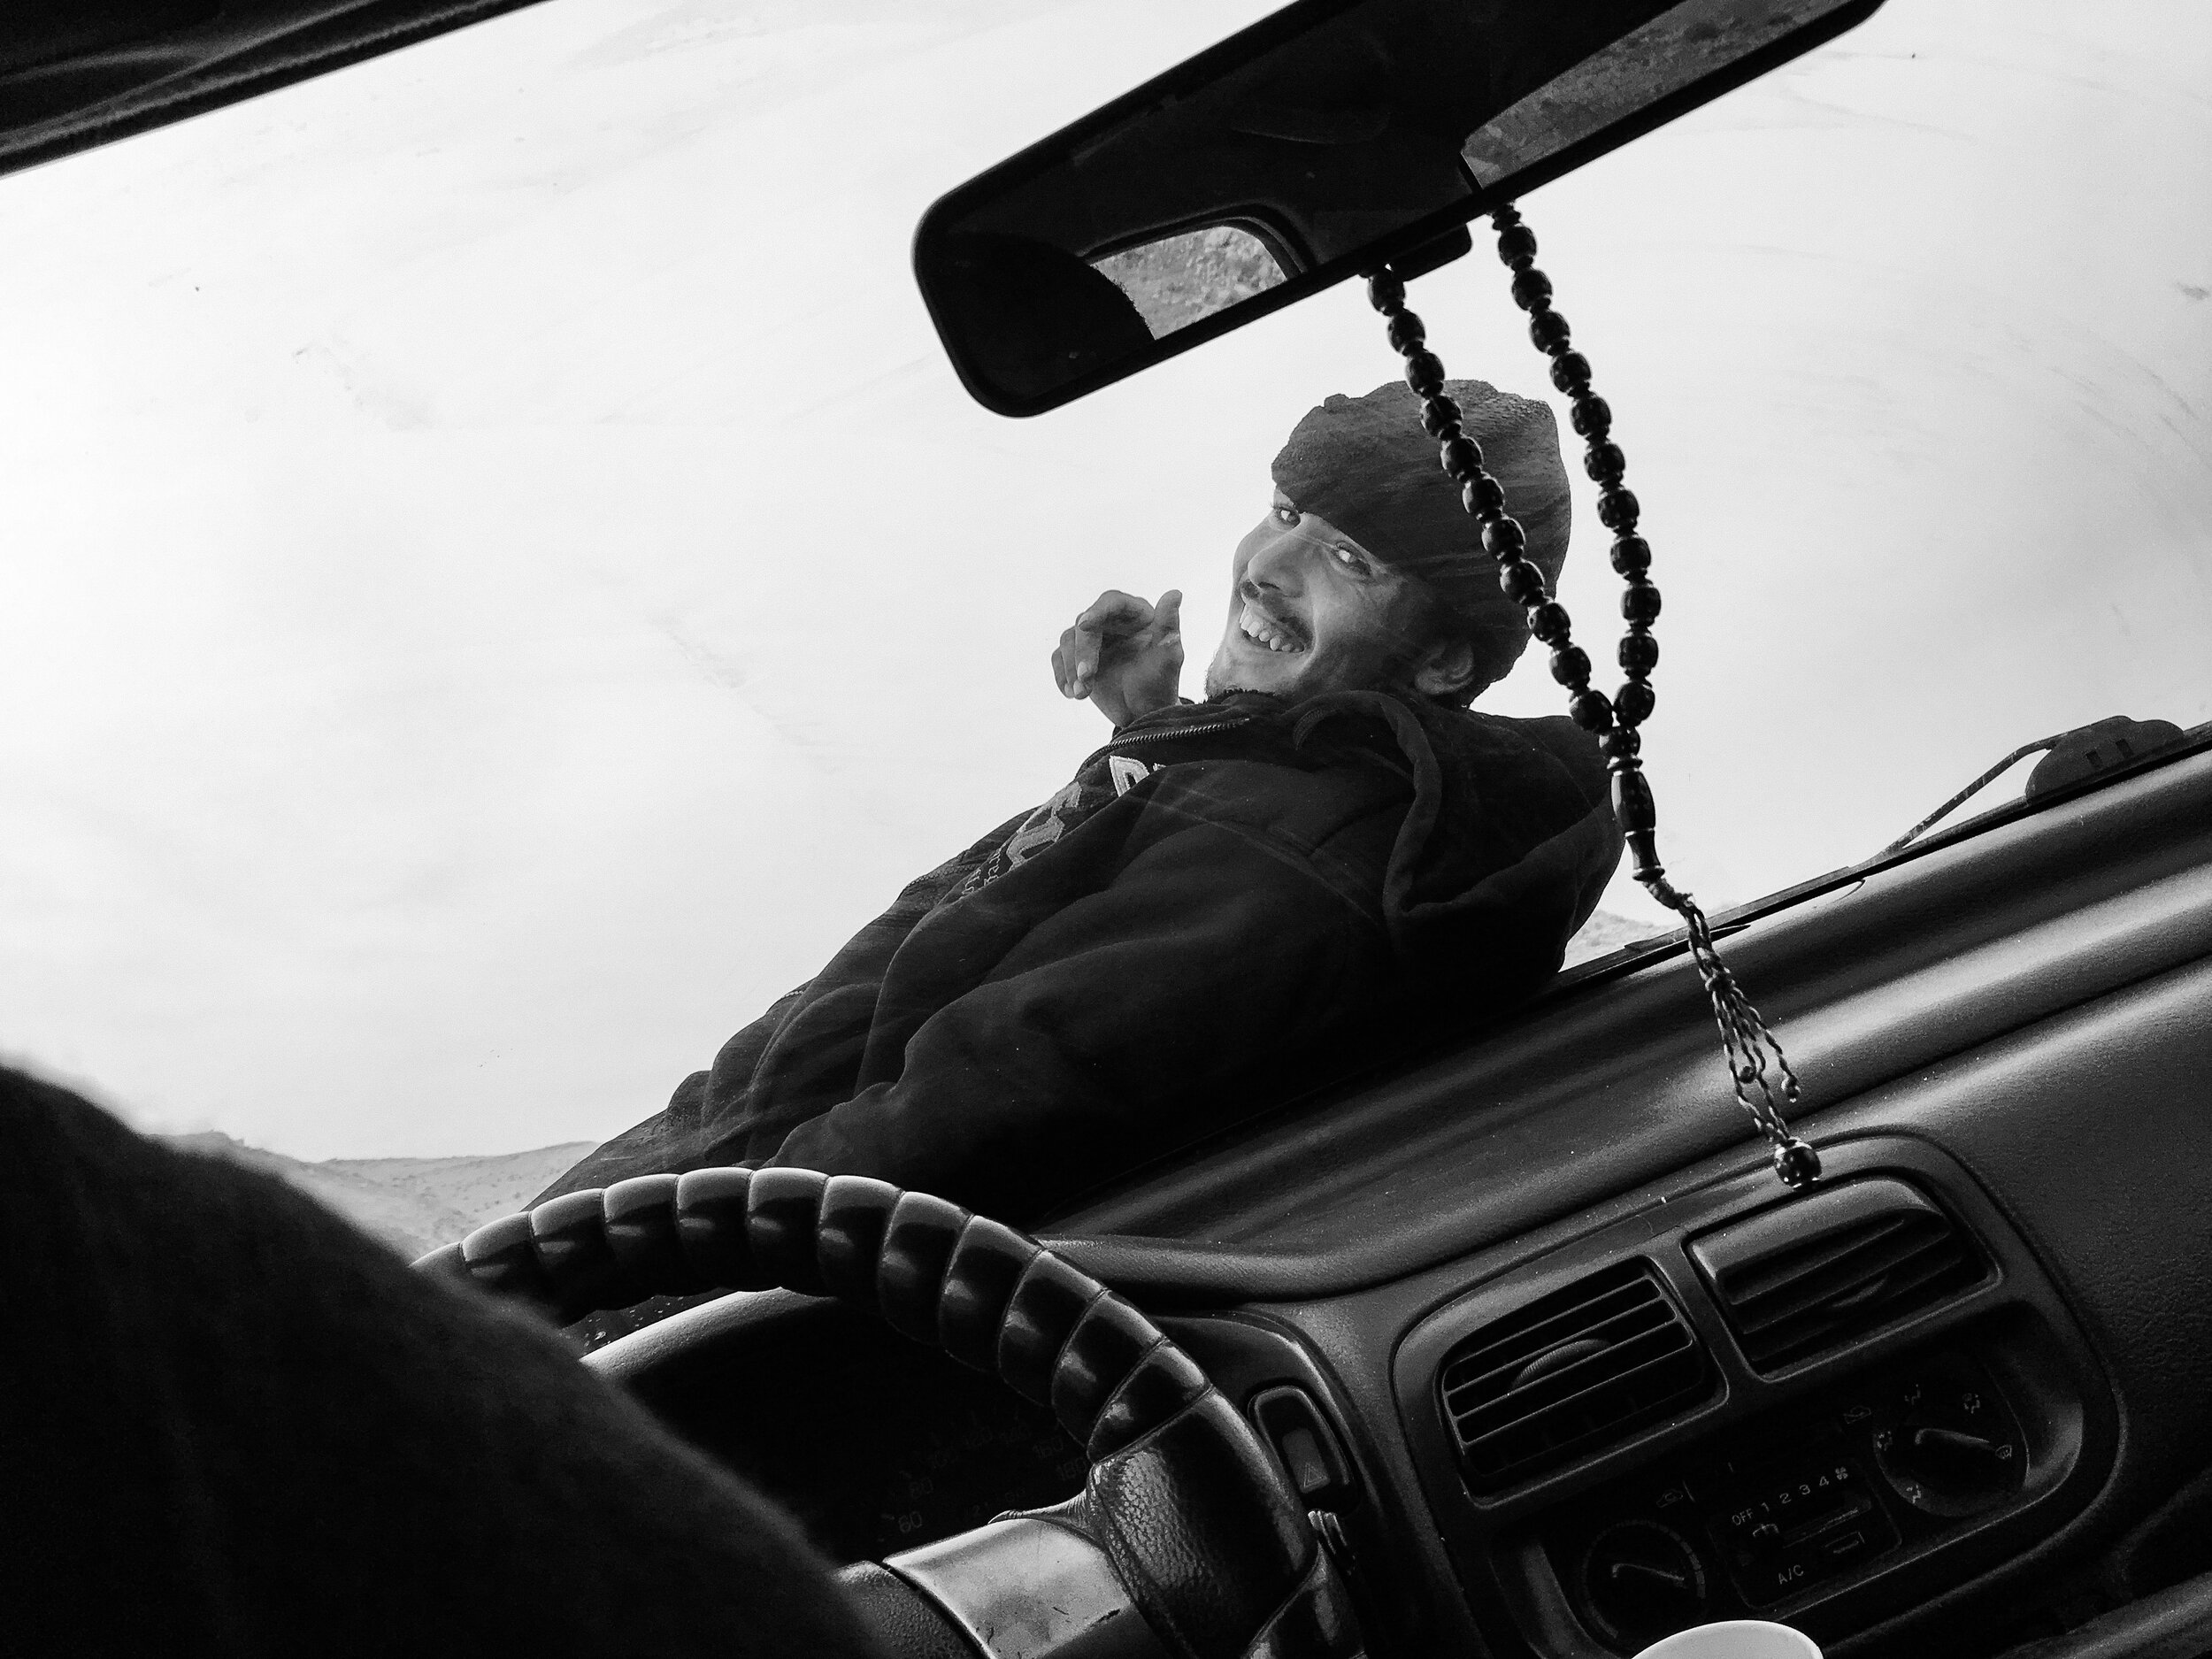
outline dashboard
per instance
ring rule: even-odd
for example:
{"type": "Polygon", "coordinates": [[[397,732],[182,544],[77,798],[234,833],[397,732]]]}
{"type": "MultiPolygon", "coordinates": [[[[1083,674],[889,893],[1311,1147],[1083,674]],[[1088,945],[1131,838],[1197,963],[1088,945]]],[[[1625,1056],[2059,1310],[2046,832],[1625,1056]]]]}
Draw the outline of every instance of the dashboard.
{"type": "MultiPolygon", "coordinates": [[[[1723,1618],[1773,1617],[1802,1628],[1832,1652],[1908,1614],[1917,1623],[1953,1587],[2014,1561],[2080,1511],[2112,1464],[2118,1425],[2110,1390],[2089,1344],[2020,1240],[1962,1169],[1924,1141],[1881,1134],[1826,1146],[1824,1182],[1795,1198],[1755,1170],[1674,1195],[1660,1215],[1614,1223],[1415,1315],[1395,1294],[1362,1299],[1354,1317],[1401,1322],[1390,1385],[1416,1477],[1453,1576],[1487,1614],[1489,1644],[1581,1659],[1633,1651],[1675,1629],[1723,1618]]],[[[2021,1632],[1987,1627],[1980,1651],[1998,1652],[2021,1632]]]]}
{"type": "MultiPolygon", "coordinates": [[[[1802,1194],[1782,1189],[1733,1115],[1693,966],[1678,956],[1585,976],[1520,1016],[1299,1109],[1273,1115],[1054,1218],[1048,1241],[1148,1311],[1251,1416],[1310,1506],[1338,1517],[1372,1652],[1604,1659],[1693,1622],[1757,1616],[1801,1626],[1832,1655],[2212,1653],[2212,756],[2195,755],[2011,822],[1955,833],[1909,858],[1740,927],[1729,949],[1805,1075],[1824,1177],[1802,1194]],[[2149,1609],[2166,1620],[2157,1641],[2026,1649],[2149,1609]]],[[[879,1557],[1076,1491],[1084,1469],[1046,1412],[841,1306],[773,1293],[714,1302],[615,1343],[595,1357],[680,1429],[781,1496],[835,1557],[879,1557]],[[656,1361],[684,1324],[711,1332],[684,1367],[656,1361]]]]}

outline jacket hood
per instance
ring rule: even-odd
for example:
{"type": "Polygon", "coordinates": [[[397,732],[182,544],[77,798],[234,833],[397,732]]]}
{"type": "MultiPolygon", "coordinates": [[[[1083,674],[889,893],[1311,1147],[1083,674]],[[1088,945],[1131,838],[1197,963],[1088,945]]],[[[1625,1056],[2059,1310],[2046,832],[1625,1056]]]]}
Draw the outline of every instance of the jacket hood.
{"type": "Polygon", "coordinates": [[[1606,768],[1595,741],[1564,717],[1520,720],[1371,691],[1326,693],[1287,708],[1292,741],[1305,752],[1342,746],[1402,770],[1413,796],[1391,851],[1383,895],[1385,918],[1401,958],[1409,967],[1457,981],[1477,972],[1486,979],[1501,968],[1540,975],[1556,969],[1568,941],[1594,910],[1617,864],[1624,845],[1610,804],[1606,768]]]}

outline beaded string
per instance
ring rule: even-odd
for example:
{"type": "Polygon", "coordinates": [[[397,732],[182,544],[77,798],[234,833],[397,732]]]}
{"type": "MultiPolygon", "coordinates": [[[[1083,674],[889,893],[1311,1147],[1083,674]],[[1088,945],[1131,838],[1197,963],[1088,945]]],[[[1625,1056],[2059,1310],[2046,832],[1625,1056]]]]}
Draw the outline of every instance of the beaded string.
{"type": "Polygon", "coordinates": [[[1640,758],[1640,727],[1655,707],[1650,676],[1660,654],[1651,628],[1661,611],[1660,590],[1649,580],[1650,547],[1639,531],[1640,503],[1623,482],[1626,457],[1610,436],[1611,411],[1591,388],[1592,365],[1571,346],[1570,325],[1551,305],[1552,284],[1534,265],[1537,240],[1509,204],[1493,213],[1500,258],[1512,270],[1511,296],[1530,318],[1530,338],[1550,357],[1554,387],[1572,400],[1571,425],[1586,442],[1585,470],[1600,487],[1599,518],[1614,534],[1610,562],[1626,583],[1620,607],[1628,627],[1617,651],[1625,680],[1611,698],[1591,685],[1592,661],[1571,640],[1569,614],[1552,595],[1541,570],[1526,557],[1524,527],[1506,512],[1503,488],[1484,468],[1481,447],[1463,431],[1460,405],[1443,393],[1445,367],[1426,345],[1425,326],[1406,306],[1405,282],[1386,268],[1368,279],[1369,301],[1387,319],[1387,338],[1405,360],[1405,380],[1422,401],[1424,429],[1439,442],[1441,468],[1461,488],[1463,507],[1477,520],[1482,548],[1494,559],[1505,595],[1525,609],[1531,634],[1550,649],[1550,672],[1567,691],[1571,718],[1598,740],[1611,774],[1613,806],[1632,855],[1633,876],[1656,901],[1683,917],[1692,953],[1719,1028],[1737,1101],[1770,1145],[1776,1172],[1786,1185],[1799,1188],[1818,1179],[1821,1161],[1813,1148],[1790,1133],[1786,1114],[1800,1104],[1800,1084],[1780,1046],[1719,955],[1709,920],[1693,898],[1670,883],[1657,853],[1655,803],[1640,758]]]}

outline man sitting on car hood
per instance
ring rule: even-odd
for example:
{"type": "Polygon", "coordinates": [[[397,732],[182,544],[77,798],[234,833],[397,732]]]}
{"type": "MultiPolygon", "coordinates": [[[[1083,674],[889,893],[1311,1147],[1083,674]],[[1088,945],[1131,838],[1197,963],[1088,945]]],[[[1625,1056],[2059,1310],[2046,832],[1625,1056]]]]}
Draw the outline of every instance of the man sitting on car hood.
{"type": "MultiPolygon", "coordinates": [[[[1179,596],[1102,595],[1064,637],[1053,664],[1064,695],[1088,697],[1117,727],[1058,794],[912,883],[818,974],[732,1038],[657,1115],[597,1148],[541,1198],[642,1174],[743,1163],[870,1175],[1021,1225],[1119,1173],[1292,1094],[1422,1020],[1508,1008],[1550,974],[1609,879],[1621,850],[1597,747],[1568,720],[1488,717],[1465,705],[1512,665],[1528,641],[1520,609],[1504,597],[1406,388],[1394,382],[1358,399],[1336,395],[1305,416],[1273,463],[1274,501],[1234,552],[1224,631],[1198,703],[1180,700],[1179,596]]],[[[1571,506],[1550,408],[1463,380],[1448,387],[1549,581],[1566,554],[1571,506]]]]}

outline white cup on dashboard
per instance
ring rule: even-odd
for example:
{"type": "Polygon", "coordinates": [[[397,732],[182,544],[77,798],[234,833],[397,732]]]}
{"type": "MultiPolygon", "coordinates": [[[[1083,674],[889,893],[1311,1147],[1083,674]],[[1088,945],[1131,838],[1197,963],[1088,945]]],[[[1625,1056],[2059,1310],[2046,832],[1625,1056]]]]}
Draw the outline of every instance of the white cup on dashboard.
{"type": "Polygon", "coordinates": [[[1763,1620],[1737,1620],[1709,1624],[1679,1631],[1640,1650],[1633,1659],[1822,1659],[1820,1648],[1808,1637],[1792,1627],[1763,1620]]]}

